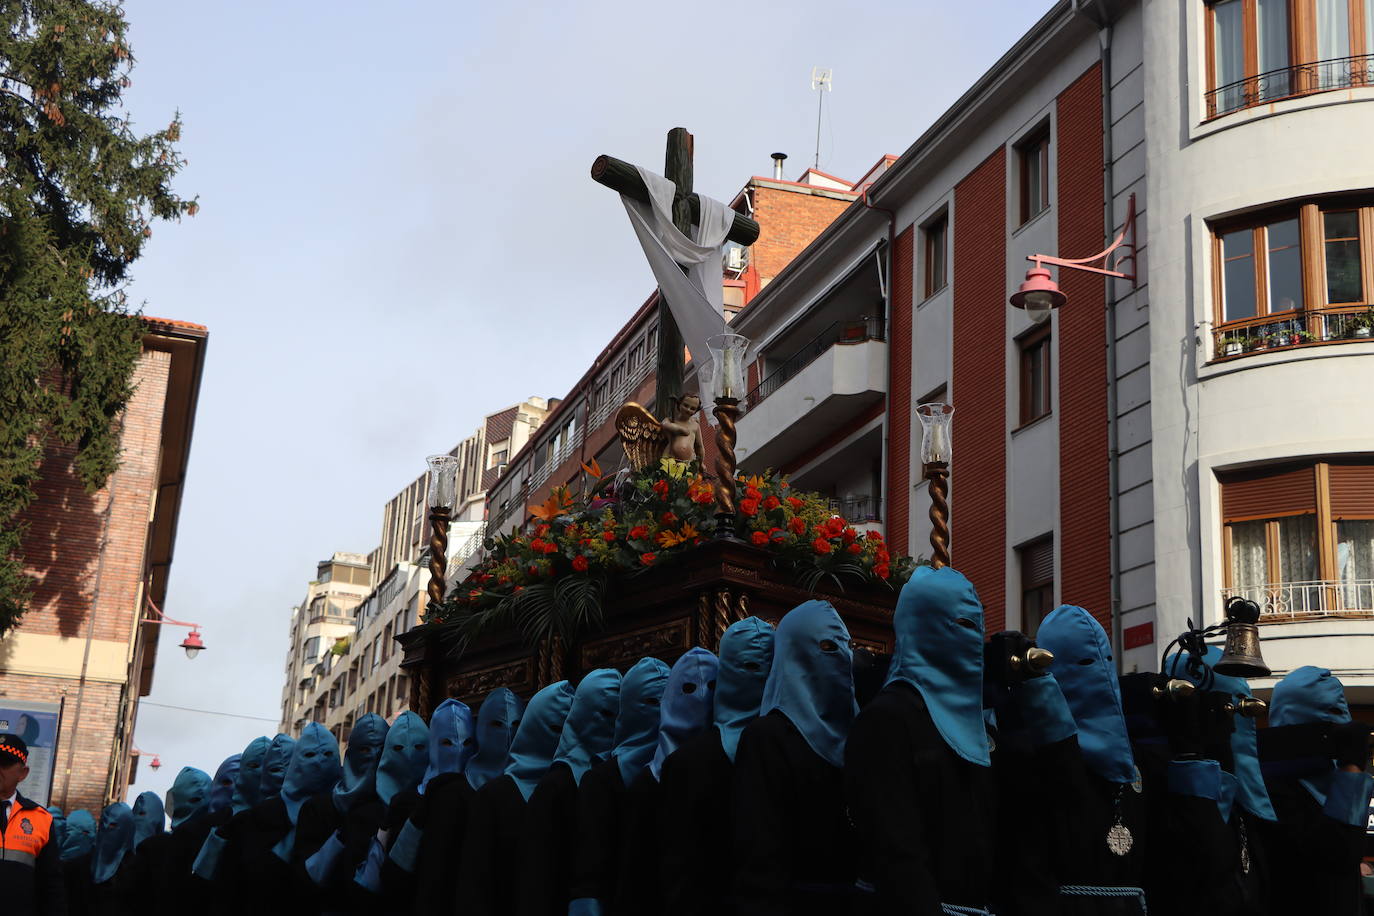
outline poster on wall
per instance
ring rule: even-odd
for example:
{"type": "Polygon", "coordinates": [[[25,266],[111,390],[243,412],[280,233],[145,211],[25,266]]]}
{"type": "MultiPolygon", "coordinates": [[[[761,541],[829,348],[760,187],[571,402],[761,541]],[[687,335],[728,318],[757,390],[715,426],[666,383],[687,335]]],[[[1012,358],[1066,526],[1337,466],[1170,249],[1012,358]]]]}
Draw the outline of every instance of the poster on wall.
{"type": "Polygon", "coordinates": [[[0,733],[16,734],[25,741],[29,749],[29,776],[19,785],[19,791],[27,798],[45,806],[51,803],[50,797],[55,770],[56,754],[62,707],[61,703],[47,703],[36,701],[15,701],[7,698],[0,702],[0,733]]]}

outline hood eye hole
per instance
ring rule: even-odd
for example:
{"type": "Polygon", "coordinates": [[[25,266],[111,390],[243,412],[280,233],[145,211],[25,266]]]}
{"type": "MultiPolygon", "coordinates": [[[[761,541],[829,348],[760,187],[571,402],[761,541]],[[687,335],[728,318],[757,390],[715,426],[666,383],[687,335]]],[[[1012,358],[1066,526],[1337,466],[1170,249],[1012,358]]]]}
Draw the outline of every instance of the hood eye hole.
{"type": "Polygon", "coordinates": [[[745,670],[753,672],[761,669],[761,665],[757,662],[753,661],[747,661],[742,664],[742,666],[745,670]]]}
{"type": "Polygon", "coordinates": [[[689,694],[696,692],[697,686],[694,682],[687,682],[682,685],[682,693],[689,694]]]}
{"type": "Polygon", "coordinates": [[[656,697],[648,697],[645,701],[648,706],[652,707],[656,707],[660,706],[660,699],[656,697]]]}
{"type": "Polygon", "coordinates": [[[414,745],[414,749],[421,751],[427,751],[427,744],[423,743],[418,743],[414,745]]]}
{"type": "Polygon", "coordinates": [[[1089,658],[1082,658],[1077,661],[1077,665],[1084,666],[1089,666],[1093,664],[1093,659],[1089,658]]]}
{"type": "Polygon", "coordinates": [[[490,723],[490,727],[495,728],[500,728],[504,727],[504,722],[497,720],[490,723]]]}
{"type": "Polygon", "coordinates": [[[961,627],[971,630],[976,630],[976,624],[970,619],[966,617],[959,617],[955,619],[955,623],[961,627]]]}
{"type": "Polygon", "coordinates": [[[311,759],[316,756],[315,752],[311,751],[307,751],[302,754],[305,759],[311,759]]]}
{"type": "Polygon", "coordinates": [[[475,740],[469,736],[468,738],[464,739],[461,746],[467,747],[471,747],[475,745],[475,740]]]}
{"type": "Polygon", "coordinates": [[[716,681],[713,679],[707,682],[707,689],[713,691],[715,690],[716,686],[716,681]]]}
{"type": "Polygon", "coordinates": [[[404,746],[400,744],[392,745],[392,751],[400,752],[404,750],[404,746]]]}
{"type": "Polygon", "coordinates": [[[453,739],[448,738],[441,738],[441,745],[445,747],[450,747],[454,745],[453,739]]]}
{"type": "Polygon", "coordinates": [[[831,653],[837,652],[839,648],[838,644],[834,641],[829,639],[824,639],[820,641],[819,646],[822,652],[831,653]]]}

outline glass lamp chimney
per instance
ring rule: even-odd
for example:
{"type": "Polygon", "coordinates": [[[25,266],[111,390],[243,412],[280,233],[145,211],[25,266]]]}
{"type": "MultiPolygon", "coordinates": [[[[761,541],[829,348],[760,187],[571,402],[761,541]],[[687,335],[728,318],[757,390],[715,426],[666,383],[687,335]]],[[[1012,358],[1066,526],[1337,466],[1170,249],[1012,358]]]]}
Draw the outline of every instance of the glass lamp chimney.
{"type": "Polygon", "coordinates": [[[949,463],[951,455],[951,424],[954,407],[946,403],[933,402],[917,406],[917,415],[922,425],[921,461],[925,464],[938,462],[949,463]]]}
{"type": "Polygon", "coordinates": [[[428,466],[429,508],[434,509],[451,509],[456,499],[456,480],[459,460],[450,454],[428,456],[427,460],[428,466]]]}

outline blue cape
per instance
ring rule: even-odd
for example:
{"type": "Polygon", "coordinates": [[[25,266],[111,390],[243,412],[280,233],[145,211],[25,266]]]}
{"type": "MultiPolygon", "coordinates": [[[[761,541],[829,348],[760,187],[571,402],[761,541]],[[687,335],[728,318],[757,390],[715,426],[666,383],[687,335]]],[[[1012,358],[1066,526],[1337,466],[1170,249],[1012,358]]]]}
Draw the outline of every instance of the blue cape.
{"type": "Polygon", "coordinates": [[[132,849],[134,829],[133,812],[127,804],[120,802],[107,806],[102,813],[92,858],[92,883],[102,884],[113,879],[126,853],[132,849]]]}
{"type": "Polygon", "coordinates": [[[145,791],[138,796],[132,808],[134,827],[132,843],[135,849],[148,837],[162,834],[165,830],[165,816],[163,802],[155,792],[145,791]]]}
{"type": "Polygon", "coordinates": [[[814,752],[833,766],[842,767],[845,742],[857,709],[853,686],[850,635],[838,613],[827,601],[810,600],[794,608],[783,617],[775,632],[774,660],[763,692],[760,716],[778,709],[791,721],[814,752]]]}
{"type": "Polygon", "coordinates": [[[509,688],[498,688],[490,693],[480,707],[477,718],[477,752],[468,762],[465,772],[470,785],[476,789],[502,773],[507,764],[510,748],[523,711],[523,703],[509,688]]]}
{"type": "Polygon", "coordinates": [[[951,567],[918,567],[902,589],[893,620],[895,635],[894,655],[886,682],[902,681],[915,687],[923,699],[935,726],[948,747],[966,761],[981,766],[991,766],[990,749],[982,710],[984,609],[970,580],[951,567]]]}
{"type": "Polygon", "coordinates": [[[377,768],[388,729],[385,719],[376,713],[367,713],[356,721],[348,737],[340,779],[332,791],[332,800],[337,811],[347,813],[359,802],[374,797],[377,768]]]}
{"type": "Polygon", "coordinates": [[[1043,620],[1037,632],[1036,643],[1055,654],[1051,669],[1073,714],[1078,730],[1078,742],[1085,761],[1090,769],[1105,780],[1118,783],[1133,783],[1137,775],[1123,711],[1119,684],[1108,638],[1100,624],[1084,608],[1062,604],[1043,620]]]}
{"type": "Polygon", "coordinates": [[[509,762],[504,772],[514,781],[523,798],[527,801],[539,781],[546,773],[559,744],[561,733],[571,708],[575,691],[567,680],[562,680],[547,686],[533,696],[525,710],[509,752],[509,762]]]}
{"type": "Polygon", "coordinates": [[[696,646],[675,661],[667,680],[656,747],[649,768],[655,780],[660,779],[663,764],[667,757],[683,744],[711,724],[720,663],[715,654],[696,646]]]}
{"type": "Polygon", "coordinates": [[[60,851],[65,841],[66,831],[66,816],[60,807],[54,805],[46,807],[53,820],[53,840],[60,851]]]}
{"type": "Polygon", "coordinates": [[[63,861],[69,861],[90,853],[94,847],[96,832],[96,820],[89,810],[79,809],[70,813],[66,819],[66,830],[59,857],[63,861]]]}
{"type": "Polygon", "coordinates": [[[231,810],[236,813],[249,809],[260,801],[263,763],[272,740],[263,735],[252,740],[240,755],[240,763],[231,800],[231,810]]]}
{"type": "Polygon", "coordinates": [[[414,712],[407,710],[399,715],[388,730],[376,777],[376,793],[383,803],[389,805],[396,795],[416,788],[423,777],[429,761],[429,730],[422,718],[414,712]]]}
{"type": "Polygon", "coordinates": [[[562,763],[571,770],[575,782],[579,785],[582,777],[589,768],[604,760],[613,748],[615,733],[615,720],[619,704],[619,694],[622,677],[614,668],[601,668],[588,673],[583,677],[576,690],[572,705],[562,731],[553,763],[562,763]]]}
{"type": "Polygon", "coordinates": [[[279,733],[272,739],[263,760],[258,796],[258,802],[279,796],[287,767],[292,755],[295,739],[288,735],[279,733]]]}
{"type": "MultiPolygon", "coordinates": [[[[1236,795],[1243,808],[1254,816],[1270,821],[1278,821],[1266,789],[1257,752],[1257,729],[1253,719],[1238,714],[1233,716],[1234,730],[1230,739],[1236,795]]],[[[1253,695],[1247,681],[1243,678],[1218,674],[1213,670],[1209,690],[1227,694],[1233,702],[1253,695]]],[[[1166,660],[1165,672],[1168,676],[1185,678],[1202,688],[1207,679],[1204,672],[1190,668],[1186,653],[1176,652],[1166,660]]],[[[1211,646],[1207,651],[1202,663],[1210,670],[1222,656],[1221,647],[1211,646]]]]}
{"type": "Polygon", "coordinates": [[[774,628],[764,620],[751,616],[735,623],[727,628],[720,641],[719,669],[714,700],[713,721],[720,735],[723,750],[730,761],[734,761],[740,737],[745,726],[758,716],[764,689],[771,669],[774,649],[774,628]]]}
{"type": "MultiPolygon", "coordinates": [[[[1325,722],[1338,724],[1352,721],[1342,682],[1329,669],[1312,666],[1302,666],[1292,671],[1275,684],[1271,697],[1269,726],[1277,727],[1325,722]]],[[[1325,804],[1335,770],[1334,762],[1330,772],[1298,780],[1320,804],[1325,804]]]]}
{"type": "Polygon", "coordinates": [[[240,770],[242,754],[234,754],[223,761],[215,773],[210,798],[210,811],[214,812],[226,809],[231,806],[232,799],[237,783],[237,776],[240,770]]]}
{"type": "Polygon", "coordinates": [[[658,738],[665,690],[669,683],[669,667],[659,659],[644,658],[631,667],[624,677],[620,688],[619,711],[616,723],[612,755],[615,759],[624,784],[628,786],[651,758],[658,738]]]}
{"type": "Polygon", "coordinates": [[[437,707],[430,718],[429,765],[417,789],[423,794],[430,780],[443,773],[461,773],[476,750],[475,729],[472,712],[466,704],[452,698],[447,698],[437,707]]]}
{"type": "Polygon", "coordinates": [[[318,722],[310,722],[305,727],[295,745],[284,775],[281,796],[291,823],[295,824],[301,806],[311,797],[330,790],[340,778],[341,774],[337,740],[325,726],[318,722]]]}

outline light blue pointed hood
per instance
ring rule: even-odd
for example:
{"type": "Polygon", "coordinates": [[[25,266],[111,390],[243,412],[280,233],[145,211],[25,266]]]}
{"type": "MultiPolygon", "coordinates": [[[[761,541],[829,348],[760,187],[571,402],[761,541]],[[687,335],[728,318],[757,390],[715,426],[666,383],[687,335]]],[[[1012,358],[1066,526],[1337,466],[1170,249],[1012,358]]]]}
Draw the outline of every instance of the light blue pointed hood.
{"type": "Polygon", "coordinates": [[[291,823],[295,825],[301,806],[312,797],[331,790],[341,777],[337,738],[320,722],[311,722],[306,725],[294,746],[292,755],[285,772],[281,796],[291,823]]]}
{"type": "Polygon", "coordinates": [[[1099,623],[1084,608],[1062,604],[1043,620],[1036,634],[1037,645],[1054,653],[1051,669],[1073,714],[1078,730],[1078,742],[1085,761],[1091,770],[1107,781],[1124,784],[1135,782],[1137,774],[1123,711],[1118,677],[1107,635],[1099,623]]]}
{"type": "Polygon", "coordinates": [[[628,786],[653,756],[658,739],[664,694],[670,679],[670,669],[663,661],[652,658],[644,658],[631,667],[621,682],[619,704],[612,755],[616,761],[624,784],[628,786]]]}
{"type": "Polygon", "coordinates": [[[477,752],[468,762],[465,773],[469,783],[473,789],[479,789],[488,781],[500,775],[507,765],[511,746],[525,706],[517,695],[506,688],[498,688],[490,693],[479,708],[477,719],[477,752]]]}
{"type": "Polygon", "coordinates": [[[732,763],[735,759],[738,743],[744,727],[758,716],[764,689],[772,667],[775,635],[773,626],[760,618],[752,616],[736,622],[727,628],[720,641],[719,669],[714,697],[713,721],[719,732],[723,751],[732,763]]]}
{"type": "Polygon", "coordinates": [[[89,810],[78,809],[67,816],[65,834],[60,853],[60,860],[67,862],[92,852],[96,836],[96,820],[89,810]]]}
{"type": "Polygon", "coordinates": [[[259,736],[251,741],[240,755],[239,767],[230,804],[233,812],[238,813],[254,806],[261,800],[260,794],[264,761],[272,740],[264,736],[259,736]]]}
{"type": "Polygon", "coordinates": [[[53,837],[57,847],[60,851],[65,841],[66,831],[66,816],[60,807],[54,805],[46,807],[46,809],[52,817],[53,828],[53,837]]]}
{"type": "Polygon", "coordinates": [[[119,802],[107,806],[102,813],[92,858],[92,883],[102,884],[111,880],[120,867],[124,857],[133,847],[134,822],[132,809],[125,803],[119,802]]]}
{"type": "Polygon", "coordinates": [[[332,800],[337,812],[347,813],[357,804],[375,796],[377,769],[385,742],[388,726],[384,718],[376,713],[367,713],[357,720],[349,735],[343,761],[341,778],[332,791],[332,800]]]}
{"type": "Polygon", "coordinates": [[[429,765],[418,787],[419,792],[423,795],[430,780],[443,773],[462,773],[476,750],[475,725],[471,710],[465,703],[453,698],[447,698],[437,707],[431,717],[429,728],[429,765]]]}
{"type": "Polygon", "coordinates": [[[162,834],[165,830],[165,814],[162,800],[155,792],[145,791],[138,796],[132,808],[134,828],[132,843],[135,850],[146,838],[162,834]]]}
{"type": "Polygon", "coordinates": [[[549,685],[537,692],[531,699],[524,712],[509,751],[509,762],[504,771],[515,783],[526,802],[541,778],[545,775],[559,746],[562,731],[572,706],[575,691],[567,680],[562,680],[549,685]]]}
{"type": "Polygon", "coordinates": [[[655,780],[660,779],[663,764],[667,757],[683,744],[711,725],[717,681],[720,664],[716,656],[704,648],[694,647],[675,662],[668,677],[666,689],[663,695],[661,722],[659,727],[657,742],[649,768],[655,780]]]}
{"type": "Polygon", "coordinates": [[[224,760],[215,773],[210,798],[210,811],[214,812],[230,808],[237,781],[237,776],[240,770],[242,753],[232,755],[224,760]]]}
{"type": "Polygon", "coordinates": [[[852,652],[849,632],[834,607],[826,601],[810,600],[794,608],[783,617],[775,632],[774,659],[763,693],[760,716],[778,709],[791,721],[814,752],[833,766],[843,766],[845,742],[857,710],[852,677],[852,652]]]}
{"type": "MultiPolygon", "coordinates": [[[[1271,696],[1269,723],[1272,727],[1326,723],[1340,724],[1352,721],[1342,682],[1329,669],[1312,666],[1300,666],[1277,682],[1271,696]]],[[[1336,771],[1334,762],[1328,771],[1299,781],[1320,804],[1325,804],[1336,771]]]]}
{"type": "Polygon", "coordinates": [[[601,668],[588,673],[582,679],[575,692],[573,703],[562,731],[553,763],[562,763],[571,770],[575,783],[579,784],[586,771],[606,758],[614,746],[615,722],[619,705],[619,694],[622,677],[614,668],[601,668]]]}
{"type": "Polygon", "coordinates": [[[953,568],[918,567],[901,591],[894,617],[895,649],[886,683],[901,681],[917,688],[940,735],[951,750],[967,762],[982,766],[991,766],[990,749],[982,709],[984,616],[982,606],[972,582],[953,568]]]}
{"type": "Polygon", "coordinates": [[[389,805],[396,795],[416,788],[423,777],[429,761],[429,730],[423,719],[416,713],[408,710],[399,715],[388,730],[376,777],[376,793],[383,803],[389,805]]]}
{"type": "MultiPolygon", "coordinates": [[[[1251,814],[1264,820],[1278,821],[1263,780],[1257,748],[1257,728],[1253,719],[1237,714],[1233,718],[1234,729],[1230,737],[1236,793],[1242,807],[1251,814]]],[[[1166,660],[1165,673],[1170,677],[1185,678],[1201,688],[1226,694],[1234,702],[1253,696],[1248,682],[1243,678],[1216,673],[1214,667],[1223,655],[1220,647],[1210,645],[1203,660],[1197,661],[1184,653],[1176,652],[1166,660]]]]}
{"type": "Polygon", "coordinates": [[[279,733],[272,739],[263,760],[258,797],[259,802],[274,798],[280,794],[287,767],[291,759],[296,740],[288,735],[279,733]]]}
{"type": "Polygon", "coordinates": [[[171,818],[171,825],[173,832],[182,825],[208,812],[212,779],[204,771],[191,767],[183,767],[174,781],[167,798],[167,812],[171,818]]]}

